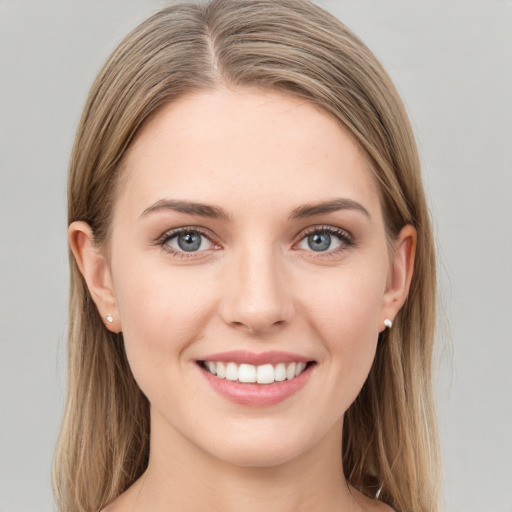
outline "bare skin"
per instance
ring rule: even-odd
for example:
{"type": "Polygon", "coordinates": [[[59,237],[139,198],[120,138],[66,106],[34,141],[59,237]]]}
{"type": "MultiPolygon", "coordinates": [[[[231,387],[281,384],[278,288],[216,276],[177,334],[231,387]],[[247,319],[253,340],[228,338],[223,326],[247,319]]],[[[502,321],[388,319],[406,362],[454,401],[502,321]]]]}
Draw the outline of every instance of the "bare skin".
{"type": "MultiPolygon", "coordinates": [[[[258,495],[258,499],[254,498],[254,488],[246,490],[239,488],[236,480],[231,480],[228,486],[238,490],[238,495],[251,496],[249,503],[236,500],[237,496],[233,497],[233,508],[224,508],[211,502],[199,509],[194,509],[194,503],[189,503],[185,500],[178,499],[175,503],[169,505],[168,511],[207,510],[213,512],[244,510],[271,510],[306,512],[316,511],[351,512],[393,512],[392,508],[380,501],[368,497],[353,488],[349,487],[352,503],[348,503],[348,508],[342,508],[340,504],[330,508],[328,504],[324,505],[320,499],[314,502],[301,501],[300,497],[295,496],[295,503],[290,502],[289,509],[275,508],[277,503],[282,501],[283,486],[279,486],[275,493],[268,494],[269,489],[268,482],[263,483],[262,495],[258,495]]],[[[135,482],[128,490],[112,503],[101,512],[134,512],[146,510],[142,504],[145,474],[135,482]]]]}
{"type": "Polygon", "coordinates": [[[207,473],[202,465],[197,479],[198,473],[189,460],[182,460],[177,457],[166,465],[165,474],[155,475],[149,470],[122,495],[102,512],[132,512],[158,510],[160,505],[154,497],[162,495],[161,489],[166,487],[166,497],[161,501],[162,510],[175,511],[207,510],[213,512],[235,512],[241,510],[252,512],[267,510],[283,512],[308,512],[312,511],[329,512],[392,512],[391,508],[379,501],[368,498],[350,486],[346,486],[338,461],[332,460],[335,466],[328,472],[325,463],[331,455],[313,450],[312,454],[306,454],[300,461],[295,460],[279,468],[220,468],[218,461],[213,461],[207,473]],[[329,477],[327,481],[322,482],[319,494],[311,493],[311,487],[319,484],[312,479],[316,470],[329,477]],[[196,495],[199,487],[204,504],[198,506],[196,495]]]}
{"type": "Polygon", "coordinates": [[[114,208],[112,232],[108,254],[94,247],[88,224],[77,222],[69,227],[70,244],[100,313],[114,316],[107,328],[122,333],[133,375],[151,403],[151,445],[149,465],[143,476],[106,508],[104,512],[222,511],[323,512],[390,511],[385,504],[368,498],[347,485],[341,463],[342,416],[358,394],[370,370],[385,318],[393,319],[407,297],[412,272],[416,233],[407,225],[389,250],[377,187],[365,159],[352,140],[329,115],[303,100],[267,91],[222,89],[186,96],[165,107],[146,124],[128,150],[114,208]],[[284,384],[255,384],[258,404],[245,397],[233,400],[231,384],[210,372],[204,363],[216,354],[239,350],[255,355],[285,353],[309,361],[301,385],[279,401],[267,402],[265,387],[284,384]],[[227,395],[218,392],[215,379],[221,379],[227,395]]]}

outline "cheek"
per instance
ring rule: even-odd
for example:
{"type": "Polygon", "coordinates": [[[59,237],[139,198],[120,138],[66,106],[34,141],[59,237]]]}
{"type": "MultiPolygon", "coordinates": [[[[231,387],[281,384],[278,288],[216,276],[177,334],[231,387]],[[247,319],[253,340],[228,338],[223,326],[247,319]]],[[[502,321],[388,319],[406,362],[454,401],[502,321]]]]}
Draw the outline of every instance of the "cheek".
{"type": "Polygon", "coordinates": [[[342,396],[341,400],[348,406],[357,395],[369,372],[374,358],[378,338],[380,317],[385,279],[385,274],[378,272],[371,276],[353,272],[349,274],[340,271],[339,276],[331,276],[313,288],[301,290],[305,312],[322,343],[326,358],[333,367],[332,380],[333,386],[339,386],[338,391],[342,396]]]}
{"type": "Polygon", "coordinates": [[[114,284],[125,345],[129,361],[135,375],[154,371],[159,367],[167,367],[171,362],[175,362],[177,356],[199,337],[209,319],[215,303],[211,288],[204,284],[209,282],[197,275],[197,271],[185,272],[170,272],[169,266],[150,264],[146,261],[132,261],[125,258],[115,267],[117,272],[114,276],[114,284]]]}
{"type": "Polygon", "coordinates": [[[385,285],[385,276],[380,272],[375,272],[371,276],[367,271],[364,275],[356,271],[348,271],[341,270],[338,274],[329,274],[316,280],[315,287],[302,287],[299,293],[305,308],[309,311],[308,315],[316,325],[317,329],[326,334],[326,338],[331,340],[345,334],[350,339],[361,338],[368,334],[373,334],[377,335],[385,285]]]}

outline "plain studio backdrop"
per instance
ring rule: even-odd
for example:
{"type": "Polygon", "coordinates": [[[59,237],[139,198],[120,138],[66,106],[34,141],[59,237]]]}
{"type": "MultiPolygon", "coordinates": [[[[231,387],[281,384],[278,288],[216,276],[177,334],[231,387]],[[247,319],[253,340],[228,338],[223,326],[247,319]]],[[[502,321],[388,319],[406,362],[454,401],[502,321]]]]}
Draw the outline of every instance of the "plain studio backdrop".
{"type": "MultiPolygon", "coordinates": [[[[441,298],[445,318],[440,318],[437,395],[444,461],[444,509],[448,512],[512,512],[512,302],[512,98],[512,2],[508,0],[318,0],[319,4],[340,18],[370,46],[395,81],[410,113],[422,156],[426,186],[435,221],[440,260],[441,298]]],[[[0,512],[48,512],[53,510],[50,477],[51,461],[63,407],[66,373],[67,264],[65,186],[67,165],[77,123],[91,82],[111,50],[131,28],[166,3],[154,0],[38,0],[0,0],[0,461],[0,512]]]]}

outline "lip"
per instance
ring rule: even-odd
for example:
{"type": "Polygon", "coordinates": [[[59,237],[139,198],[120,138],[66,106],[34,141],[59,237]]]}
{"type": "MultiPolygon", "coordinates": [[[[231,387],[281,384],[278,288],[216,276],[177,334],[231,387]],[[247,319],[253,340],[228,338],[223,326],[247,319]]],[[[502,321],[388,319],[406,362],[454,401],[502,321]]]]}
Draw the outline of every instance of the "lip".
{"type": "Polygon", "coordinates": [[[253,407],[265,407],[275,405],[282,402],[296,394],[305,386],[312,374],[316,365],[312,360],[304,357],[282,352],[268,352],[257,354],[241,351],[237,351],[208,355],[202,360],[219,362],[234,362],[238,364],[246,363],[255,365],[266,364],[276,364],[280,362],[313,362],[313,364],[308,364],[303,372],[298,376],[292,379],[270,384],[264,384],[242,383],[219,378],[213,375],[199,364],[195,365],[212,389],[224,398],[236,404],[253,407]]]}
{"type": "Polygon", "coordinates": [[[233,362],[237,364],[242,364],[244,363],[256,366],[266,364],[270,364],[274,365],[280,363],[302,362],[306,363],[312,361],[312,359],[292,353],[279,351],[269,351],[258,353],[248,351],[238,350],[207,355],[197,360],[200,361],[225,362],[233,362]]]}

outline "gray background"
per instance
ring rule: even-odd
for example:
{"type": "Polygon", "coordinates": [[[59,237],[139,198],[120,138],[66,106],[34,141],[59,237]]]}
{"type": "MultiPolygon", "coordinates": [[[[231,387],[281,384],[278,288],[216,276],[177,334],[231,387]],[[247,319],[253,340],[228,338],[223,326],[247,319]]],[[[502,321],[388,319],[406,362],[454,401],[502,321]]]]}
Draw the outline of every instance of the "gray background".
{"type": "MultiPolygon", "coordinates": [[[[451,512],[512,512],[512,337],[509,325],[512,315],[512,210],[510,198],[512,183],[512,4],[510,0],[467,1],[361,0],[354,1],[326,0],[317,2],[334,13],[365,40],[393,76],[410,112],[422,155],[429,198],[434,214],[439,248],[443,313],[440,324],[437,391],[445,470],[444,510],[451,512]]],[[[65,175],[73,136],[89,86],[104,59],[128,30],[165,3],[157,0],[122,1],[54,1],[0,0],[0,512],[40,512],[53,510],[50,482],[50,465],[62,410],[65,382],[65,348],[67,284],[67,253],[65,237],[65,175]]]]}

